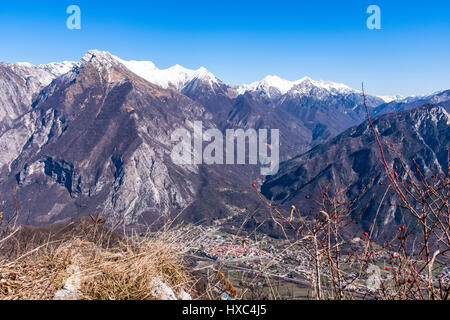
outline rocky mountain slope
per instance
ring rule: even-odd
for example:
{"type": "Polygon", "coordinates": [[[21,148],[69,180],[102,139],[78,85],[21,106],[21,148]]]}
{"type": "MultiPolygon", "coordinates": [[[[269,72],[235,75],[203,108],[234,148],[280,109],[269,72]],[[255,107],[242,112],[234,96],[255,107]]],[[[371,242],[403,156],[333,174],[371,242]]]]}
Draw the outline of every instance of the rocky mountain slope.
{"type": "MultiPolygon", "coordinates": [[[[324,144],[320,145],[305,153],[281,164],[279,173],[275,176],[269,177],[262,187],[262,193],[268,198],[286,206],[294,205],[305,213],[311,210],[317,210],[316,201],[322,198],[322,188],[330,184],[332,190],[342,192],[338,198],[341,203],[347,203],[359,195],[366,186],[367,190],[358,202],[359,209],[354,210],[363,213],[357,219],[366,230],[373,219],[386,189],[388,182],[379,159],[379,151],[373,134],[367,122],[348,130],[324,144]]],[[[442,106],[426,105],[416,109],[376,117],[373,122],[378,131],[384,145],[387,161],[392,168],[401,168],[400,158],[415,172],[414,158],[427,176],[448,172],[448,153],[450,146],[450,121],[449,114],[442,106]]],[[[385,230],[390,228],[383,228],[389,224],[397,225],[403,223],[407,217],[400,207],[394,207],[398,200],[393,192],[389,192],[385,200],[378,217],[375,232],[375,237],[382,237],[385,230]]],[[[404,174],[401,170],[397,170],[401,178],[404,174]]]]}
{"type": "Polygon", "coordinates": [[[1,103],[0,114],[0,133],[8,128],[12,121],[31,109],[33,98],[36,95],[45,87],[58,77],[70,71],[77,64],[72,62],[64,62],[62,63],[53,63],[46,65],[35,66],[28,63],[24,63],[10,64],[0,63],[0,99],[1,103]]]}
{"type": "MultiPolygon", "coordinates": [[[[175,165],[170,157],[173,146],[171,135],[176,129],[184,128],[192,133],[194,121],[201,121],[205,128],[231,129],[280,129],[280,158],[286,160],[332,138],[345,129],[363,121],[361,93],[344,85],[305,78],[294,82],[271,77],[248,86],[231,86],[221,81],[205,69],[191,70],[178,66],[161,71],[152,62],[125,61],[106,52],[93,50],[86,54],[80,62],[68,62],[37,66],[24,63],[12,65],[0,63],[0,211],[4,211],[4,218],[27,224],[47,224],[99,212],[113,223],[144,224],[179,215],[180,220],[200,222],[257,209],[261,204],[251,190],[251,183],[264,181],[259,166],[243,165],[175,165]]],[[[383,102],[379,97],[368,97],[371,110],[383,102]]]]}
{"type": "MultiPolygon", "coordinates": [[[[128,69],[120,60],[106,52],[90,51],[82,60],[61,76],[53,75],[45,71],[46,81],[37,83],[34,91],[27,91],[25,86],[20,90],[28,95],[21,110],[11,103],[18,111],[14,118],[5,120],[5,129],[0,138],[0,145],[3,151],[0,160],[0,208],[6,221],[36,225],[55,223],[77,217],[99,212],[112,223],[124,223],[128,225],[144,224],[164,221],[171,216],[180,216],[180,220],[203,221],[236,213],[237,208],[255,205],[258,201],[249,194],[251,184],[261,178],[259,166],[239,165],[234,166],[214,165],[175,165],[170,157],[174,144],[171,140],[171,134],[177,129],[184,128],[192,133],[194,121],[201,121],[205,129],[218,127],[217,120],[208,108],[188,97],[189,92],[197,96],[196,100],[206,99],[205,104],[212,108],[212,99],[220,100],[220,95],[213,96],[202,79],[193,78],[183,90],[184,95],[176,88],[165,88],[151,83],[128,69]]],[[[26,74],[7,81],[15,84],[26,83],[26,74]]],[[[215,85],[209,89],[219,91],[215,85]]]]}
{"type": "Polygon", "coordinates": [[[172,211],[180,211],[193,201],[199,168],[175,166],[170,160],[171,143],[170,135],[176,128],[189,127],[194,120],[202,120],[206,127],[210,122],[206,110],[200,105],[173,90],[165,90],[138,77],[106,53],[90,52],[82,60],[80,66],[55,80],[38,95],[31,110],[14,121],[8,133],[13,139],[2,140],[18,153],[7,152],[9,157],[2,160],[1,193],[2,201],[9,218],[14,212],[13,192],[20,207],[18,221],[22,223],[41,224],[51,223],[75,216],[86,215],[97,210],[108,216],[113,221],[123,221],[130,225],[146,215],[159,217],[172,211]]]}
{"type": "MultiPolygon", "coordinates": [[[[159,86],[176,90],[204,106],[212,114],[214,123],[222,130],[235,128],[254,129],[266,128],[271,129],[279,129],[281,133],[281,158],[285,160],[335,136],[351,126],[361,123],[366,118],[362,106],[362,95],[360,91],[352,89],[345,85],[331,82],[313,80],[306,77],[296,81],[288,81],[275,76],[269,76],[260,81],[248,85],[234,86],[225,83],[203,67],[196,70],[191,70],[178,65],[165,69],[158,69],[151,61],[128,61],[112,56],[137,75],[150,82],[159,86]]],[[[368,106],[373,108],[385,102],[382,98],[368,96],[368,106]]]]}

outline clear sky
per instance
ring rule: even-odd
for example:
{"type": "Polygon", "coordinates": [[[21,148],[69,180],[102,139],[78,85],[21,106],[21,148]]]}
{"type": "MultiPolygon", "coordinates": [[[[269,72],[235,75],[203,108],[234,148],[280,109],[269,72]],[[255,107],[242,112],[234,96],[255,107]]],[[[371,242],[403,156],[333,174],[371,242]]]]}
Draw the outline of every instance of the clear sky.
{"type": "Polygon", "coordinates": [[[112,1],[0,1],[0,61],[9,62],[27,61],[36,64],[67,60],[79,60],[90,48],[108,51],[124,59],[151,60],[161,69],[177,64],[190,68],[204,66],[225,82],[233,84],[251,83],[271,73],[293,81],[307,75],[311,78],[341,82],[358,89],[363,80],[370,93],[380,95],[411,95],[427,93],[450,88],[450,0],[399,0],[293,1],[281,0],[263,1],[228,0],[142,1],[128,0],[112,1]],[[67,30],[66,25],[66,8],[73,3],[81,8],[82,30],[67,30]],[[367,6],[377,4],[381,9],[381,30],[369,30],[366,26],[367,6]]]}

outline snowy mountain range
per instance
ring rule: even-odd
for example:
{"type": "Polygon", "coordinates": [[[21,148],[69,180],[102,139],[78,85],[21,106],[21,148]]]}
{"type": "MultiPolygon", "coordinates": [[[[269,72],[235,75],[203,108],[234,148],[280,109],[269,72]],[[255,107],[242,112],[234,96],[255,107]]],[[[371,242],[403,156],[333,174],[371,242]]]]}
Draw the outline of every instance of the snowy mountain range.
{"type": "MultiPolygon", "coordinates": [[[[349,203],[354,197],[362,195],[354,205],[355,212],[362,212],[357,224],[367,230],[373,224],[375,237],[387,239],[393,233],[386,226],[391,224],[396,227],[410,221],[410,216],[402,206],[394,204],[401,203],[394,192],[388,193],[385,187],[389,182],[379,158],[379,149],[368,122],[367,120],[358,126],[352,127],[329,141],[283,163],[277,175],[268,177],[261,189],[262,193],[268,198],[288,208],[294,203],[304,211],[314,210],[315,202],[320,202],[320,196],[323,192],[322,186],[331,186],[337,190],[347,191],[338,194],[341,203],[349,203]],[[308,201],[305,197],[310,195],[312,201],[308,201]],[[386,204],[380,207],[380,203],[386,204]]],[[[448,174],[448,154],[450,146],[450,115],[442,106],[427,104],[414,109],[374,117],[373,122],[385,146],[391,146],[384,149],[387,164],[393,168],[400,168],[398,175],[406,180],[418,165],[428,178],[439,173],[448,174]]]]}
{"type": "MultiPolygon", "coordinates": [[[[263,80],[247,85],[241,85],[237,86],[224,83],[204,67],[194,70],[188,69],[178,65],[165,69],[159,69],[152,61],[128,61],[104,51],[91,50],[83,56],[80,62],[72,62],[52,63],[47,65],[33,66],[29,64],[24,65],[30,74],[41,72],[40,77],[45,80],[28,92],[37,92],[50,82],[73,68],[78,69],[83,62],[91,62],[98,65],[98,69],[105,68],[110,81],[113,77],[108,70],[113,66],[120,66],[125,68],[146,81],[162,88],[175,90],[180,93],[205,106],[215,119],[221,129],[229,127],[256,127],[260,126],[282,128],[286,125],[287,136],[286,141],[282,141],[282,148],[286,147],[293,150],[285,151],[287,157],[306,150],[301,146],[322,142],[351,126],[360,123],[364,118],[365,112],[362,106],[362,93],[343,84],[313,79],[306,77],[296,81],[289,81],[276,76],[267,76],[263,80]],[[297,142],[293,145],[289,141],[292,137],[299,137],[297,142]],[[329,121],[331,114],[335,119],[334,123],[329,121]],[[296,118],[292,124],[292,116],[296,118]]],[[[367,98],[369,107],[373,108],[385,102],[382,98],[368,95],[367,98]]]]}
{"type": "MultiPolygon", "coordinates": [[[[104,57],[107,59],[112,59],[122,64],[131,71],[149,82],[159,86],[165,89],[172,88],[180,91],[188,85],[191,81],[198,80],[207,83],[211,86],[223,84],[218,78],[204,67],[194,70],[183,67],[178,64],[166,69],[160,69],[151,61],[138,61],[132,60],[128,61],[120,58],[107,52],[96,50],[90,50],[83,59],[89,59],[94,55],[98,57],[104,57]]],[[[236,85],[228,85],[236,90],[238,94],[243,94],[246,92],[255,92],[264,93],[270,98],[275,97],[289,93],[294,94],[311,94],[311,89],[316,88],[324,90],[329,93],[337,95],[341,94],[360,93],[362,91],[351,88],[344,84],[320,80],[314,80],[308,77],[304,77],[298,80],[294,81],[283,79],[275,75],[268,75],[263,79],[250,84],[236,85]]],[[[79,62],[63,61],[65,62],[57,62],[35,66],[29,63],[18,63],[14,65],[19,69],[23,68],[27,72],[38,75],[43,84],[48,84],[54,79],[68,72],[74,67],[79,66],[79,62]]],[[[387,103],[393,101],[410,101],[421,98],[420,96],[414,97],[392,96],[377,96],[387,103]]]]}
{"type": "MultiPolygon", "coordinates": [[[[282,161],[291,159],[333,139],[346,130],[364,122],[366,115],[361,92],[343,84],[314,80],[306,77],[296,81],[288,81],[272,75],[249,85],[235,86],[224,83],[206,69],[191,70],[177,65],[167,69],[159,69],[150,61],[126,61],[107,52],[91,50],[79,62],[65,62],[34,66],[28,63],[6,64],[0,62],[0,205],[6,219],[14,216],[17,200],[24,215],[17,218],[19,223],[48,224],[98,212],[106,213],[111,221],[129,224],[146,223],[182,213],[178,219],[196,222],[232,215],[238,210],[252,210],[265,219],[260,200],[248,189],[254,182],[263,183],[258,166],[203,166],[179,167],[168,160],[172,146],[170,135],[176,128],[192,129],[193,121],[202,121],[206,127],[220,129],[280,129],[280,156],[282,161]]],[[[412,104],[392,102],[373,96],[367,96],[368,105],[375,114],[401,111],[427,102],[444,104],[450,101],[448,92],[442,92],[412,104]]],[[[289,181],[282,181],[273,192],[290,186],[289,181]]],[[[433,154],[424,160],[431,163],[437,157],[433,154]]],[[[339,159],[337,151],[326,159],[339,159]]],[[[396,122],[401,123],[401,117],[396,117],[396,122]]],[[[409,130],[404,125],[399,130],[409,130]]],[[[321,146],[321,154],[327,155],[321,146]]],[[[341,146],[332,146],[339,151],[341,146]]]]}

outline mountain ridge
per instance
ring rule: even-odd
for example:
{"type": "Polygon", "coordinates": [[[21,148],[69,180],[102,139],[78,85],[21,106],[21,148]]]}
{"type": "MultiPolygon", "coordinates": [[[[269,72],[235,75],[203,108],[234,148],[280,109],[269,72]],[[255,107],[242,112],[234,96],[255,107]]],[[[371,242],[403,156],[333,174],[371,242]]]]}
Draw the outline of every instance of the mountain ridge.
{"type": "MultiPolygon", "coordinates": [[[[145,79],[108,52],[90,50],[79,62],[47,65],[39,68],[25,63],[15,67],[0,65],[0,100],[6,116],[0,119],[0,202],[5,208],[5,217],[12,217],[15,209],[14,196],[28,217],[21,215],[20,222],[27,221],[31,224],[45,224],[85,215],[97,211],[107,213],[113,222],[122,221],[130,225],[157,221],[180,213],[180,219],[197,223],[235,215],[238,210],[254,210],[264,212],[258,199],[248,186],[263,181],[258,166],[224,166],[218,165],[178,166],[169,161],[172,144],[170,135],[175,129],[184,128],[191,133],[194,121],[202,121],[205,128],[216,128],[223,132],[228,129],[280,129],[280,160],[288,160],[330,140],[345,130],[361,123],[365,118],[362,93],[348,89],[329,91],[327,85],[317,86],[309,78],[293,86],[284,94],[267,95],[265,91],[249,90],[240,95],[236,89],[214,78],[204,69],[187,74],[166,88],[145,79]]],[[[381,99],[368,96],[367,100],[371,111],[376,109],[381,99]]],[[[186,69],[177,67],[183,73],[186,69]]]]}
{"type": "MultiPolygon", "coordinates": [[[[267,198],[287,207],[294,205],[306,213],[314,209],[315,203],[320,201],[324,186],[330,186],[332,195],[336,191],[340,203],[344,205],[361,196],[356,210],[361,212],[361,217],[356,218],[363,228],[368,229],[374,218],[377,214],[375,237],[387,237],[391,234],[384,234],[383,226],[389,223],[400,224],[408,221],[401,206],[396,207],[392,204],[400,204],[393,191],[387,193],[384,205],[380,207],[381,200],[389,183],[379,158],[379,149],[368,121],[351,128],[325,143],[320,145],[281,164],[277,175],[267,178],[261,188],[262,194],[267,198]]],[[[407,167],[416,173],[415,165],[416,163],[427,178],[440,173],[448,174],[448,153],[450,149],[450,115],[443,107],[434,105],[425,105],[415,109],[375,116],[372,120],[382,142],[389,167],[400,168],[397,176],[406,178],[399,156],[407,167]]]]}
{"type": "MultiPolygon", "coordinates": [[[[154,62],[150,61],[125,60],[106,51],[92,49],[87,52],[86,55],[92,54],[109,56],[123,64],[131,71],[150,82],[158,85],[166,89],[172,87],[180,91],[190,82],[195,79],[198,79],[209,82],[211,86],[218,83],[224,83],[217,77],[202,66],[195,70],[189,69],[177,64],[166,69],[159,69],[154,62]]],[[[314,80],[306,76],[298,80],[294,81],[283,79],[276,75],[269,75],[261,80],[248,84],[236,85],[226,84],[231,88],[237,91],[238,94],[242,94],[248,91],[257,91],[265,86],[269,90],[272,88],[278,90],[284,94],[294,87],[306,82],[308,82],[318,87],[334,92],[360,93],[360,91],[352,88],[344,84],[330,81],[320,80],[314,80]]],[[[27,62],[19,62],[15,65],[26,65],[30,67],[36,67],[50,72],[55,74],[62,75],[61,71],[69,72],[68,68],[76,66],[80,62],[65,61],[61,62],[52,62],[47,64],[33,65],[27,62]]],[[[390,102],[393,97],[376,96],[386,102],[390,102]]]]}

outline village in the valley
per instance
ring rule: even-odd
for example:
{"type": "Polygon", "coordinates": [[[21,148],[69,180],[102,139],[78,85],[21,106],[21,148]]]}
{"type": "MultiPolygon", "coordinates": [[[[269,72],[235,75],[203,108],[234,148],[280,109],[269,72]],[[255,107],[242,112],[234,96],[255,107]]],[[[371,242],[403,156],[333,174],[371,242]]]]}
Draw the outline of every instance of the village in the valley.
{"type": "MultiPolygon", "coordinates": [[[[234,235],[221,231],[220,223],[210,226],[184,226],[174,231],[172,236],[176,241],[174,245],[188,256],[195,259],[197,263],[195,270],[219,269],[224,270],[228,273],[235,272],[250,274],[262,277],[285,281],[305,287],[309,286],[311,282],[314,263],[311,254],[298,244],[293,244],[285,240],[275,239],[263,234],[254,234],[250,236],[234,235]]],[[[373,291],[369,281],[370,275],[365,272],[362,276],[358,274],[360,264],[355,262],[354,257],[343,254],[338,258],[340,263],[349,267],[345,269],[345,280],[348,284],[347,289],[359,295],[373,291]],[[358,281],[351,281],[357,277],[358,281]]],[[[378,253],[376,257],[376,267],[381,280],[391,280],[393,276],[386,263],[389,259],[378,253]]],[[[450,281],[450,266],[435,275],[436,281],[440,280],[446,282],[450,281]]],[[[353,249],[362,248],[363,244],[359,238],[354,240],[353,249]]],[[[322,276],[327,277],[326,271],[322,276]]]]}

